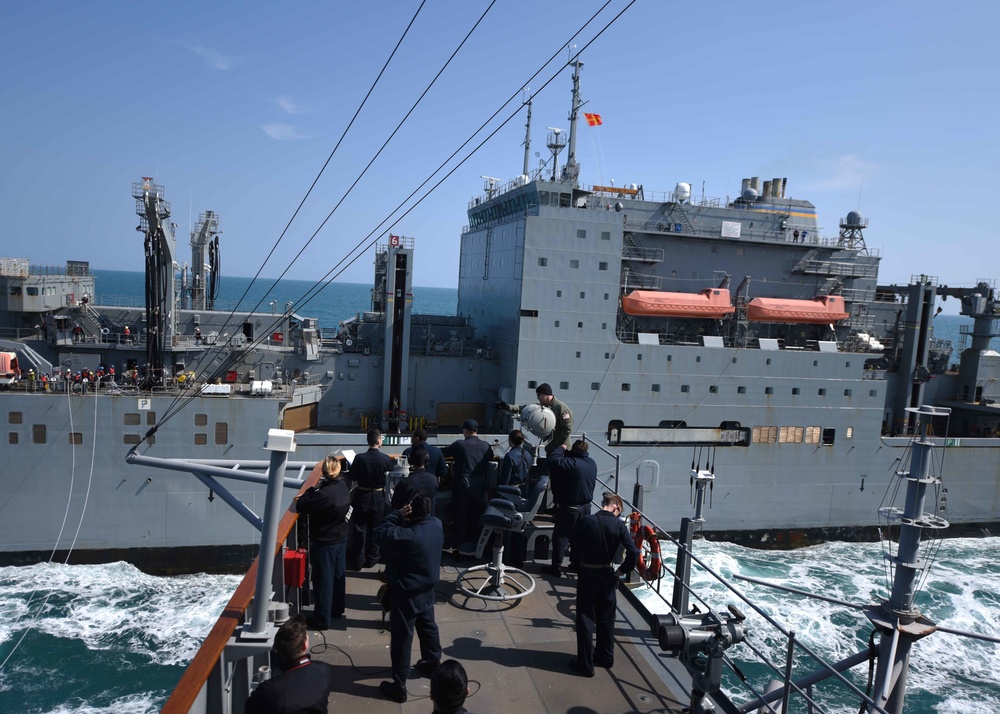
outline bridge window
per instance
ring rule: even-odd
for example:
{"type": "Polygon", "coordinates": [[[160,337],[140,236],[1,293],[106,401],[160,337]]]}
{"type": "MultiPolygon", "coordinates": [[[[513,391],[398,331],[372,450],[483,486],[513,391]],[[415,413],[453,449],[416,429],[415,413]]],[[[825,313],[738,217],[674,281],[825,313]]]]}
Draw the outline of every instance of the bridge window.
{"type": "Polygon", "coordinates": [[[805,427],[804,442],[808,444],[816,444],[820,443],[821,427],[816,426],[805,427]]]}
{"type": "Polygon", "coordinates": [[[822,445],[832,446],[835,441],[835,428],[824,428],[822,431],[822,445]]]}
{"type": "Polygon", "coordinates": [[[38,296],[39,292],[38,288],[36,287],[27,287],[26,290],[28,296],[38,296]]]}

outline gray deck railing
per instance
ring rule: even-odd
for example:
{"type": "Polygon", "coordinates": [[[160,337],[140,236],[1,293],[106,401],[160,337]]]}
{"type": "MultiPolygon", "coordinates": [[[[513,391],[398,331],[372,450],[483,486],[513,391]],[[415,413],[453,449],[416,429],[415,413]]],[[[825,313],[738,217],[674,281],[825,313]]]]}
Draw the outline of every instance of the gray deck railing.
{"type": "MultiPolygon", "coordinates": [[[[871,698],[838,670],[867,660],[870,655],[866,652],[837,663],[829,663],[820,654],[797,638],[795,632],[787,629],[747,596],[744,592],[728,581],[705,561],[671,534],[669,530],[646,516],[640,506],[623,497],[623,501],[630,510],[640,513],[640,524],[650,526],[661,541],[674,548],[680,557],[682,553],[702,571],[704,577],[724,588],[747,608],[762,619],[770,636],[785,641],[785,661],[777,663],[765,651],[765,644],[756,642],[761,628],[756,621],[750,631],[754,634],[753,640],[748,636],[741,646],[750,654],[745,658],[763,665],[789,691],[794,691],[806,701],[810,712],[824,714],[828,711],[813,696],[814,684],[825,679],[832,679],[870,706],[869,711],[887,714],[871,698]],[[793,680],[793,672],[818,666],[821,673],[801,680],[793,680]]],[[[703,612],[714,612],[720,609],[717,603],[710,603],[689,583],[682,582],[676,569],[670,567],[668,559],[663,557],[661,576],[653,581],[644,581],[645,586],[663,601],[666,607],[670,607],[670,596],[663,592],[664,581],[670,583],[671,596],[675,582],[680,581],[683,589],[700,604],[703,612]]],[[[786,698],[783,710],[765,702],[767,692],[749,680],[738,676],[730,684],[740,683],[745,688],[748,700],[754,703],[752,710],[776,714],[781,711],[788,711],[786,698]]],[[[617,458],[614,469],[603,478],[599,476],[598,481],[600,485],[620,493],[620,462],[617,458]]],[[[590,444],[610,453],[591,440],[590,444]]],[[[728,690],[727,695],[732,698],[733,692],[728,690]]],[[[638,491],[641,500],[641,487],[638,491]]]]}

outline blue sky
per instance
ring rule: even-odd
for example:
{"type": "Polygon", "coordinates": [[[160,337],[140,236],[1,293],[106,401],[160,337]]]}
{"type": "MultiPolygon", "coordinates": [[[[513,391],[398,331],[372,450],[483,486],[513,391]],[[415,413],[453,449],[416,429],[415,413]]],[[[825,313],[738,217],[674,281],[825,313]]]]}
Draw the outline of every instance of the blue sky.
{"type": "MultiPolygon", "coordinates": [[[[583,52],[582,94],[605,125],[583,130],[578,146],[582,183],[641,183],[647,191],[670,191],[678,181],[690,181],[697,195],[736,196],[743,176],[788,177],[788,194],[815,203],[824,235],[836,235],[839,219],[857,207],[870,221],[866,243],[883,254],[881,282],[906,282],[911,274],[928,273],[953,286],[1000,275],[994,213],[999,189],[997,2],[682,3],[638,0],[583,52]]],[[[51,264],[88,259],[95,268],[142,270],[142,240],[130,195],[132,182],[149,175],[165,186],[185,261],[192,218],[208,208],[220,215],[224,274],[252,276],[267,255],[419,6],[418,0],[374,3],[34,2],[0,4],[4,38],[0,46],[0,213],[3,217],[0,255],[51,264]]],[[[497,1],[449,67],[287,275],[302,279],[317,279],[367,236],[421,181],[526,81],[537,92],[557,68],[550,63],[539,80],[528,78],[561,47],[602,5],[604,0],[497,1]]],[[[427,0],[385,74],[263,274],[280,274],[341,197],[488,6],[488,0],[427,0]]],[[[456,287],[459,239],[469,198],[482,193],[482,174],[510,179],[522,170],[523,112],[392,230],[416,239],[416,285],[456,287]]],[[[546,126],[567,127],[570,79],[566,69],[534,99],[533,149],[543,152],[546,126]]],[[[629,2],[614,0],[574,43],[582,47],[629,2]]],[[[369,250],[340,279],[368,283],[372,258],[369,250]]]]}

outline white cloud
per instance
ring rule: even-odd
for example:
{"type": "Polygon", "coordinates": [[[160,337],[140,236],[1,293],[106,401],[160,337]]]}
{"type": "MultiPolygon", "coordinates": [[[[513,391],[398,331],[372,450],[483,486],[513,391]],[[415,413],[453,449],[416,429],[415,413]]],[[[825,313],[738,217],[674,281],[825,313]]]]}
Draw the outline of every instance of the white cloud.
{"type": "Polygon", "coordinates": [[[806,188],[813,190],[833,191],[848,190],[856,190],[861,188],[865,180],[878,170],[879,166],[864,161],[855,154],[849,154],[841,156],[812,161],[811,172],[814,178],[807,182],[806,188]]]}
{"type": "Polygon", "coordinates": [[[274,100],[275,105],[280,109],[285,112],[292,115],[304,113],[306,111],[306,107],[293,101],[292,99],[281,95],[274,100]]]}
{"type": "Polygon", "coordinates": [[[228,70],[235,66],[237,59],[233,57],[225,55],[215,50],[196,45],[186,45],[187,49],[206,61],[209,67],[216,70],[228,70]]]}
{"type": "Polygon", "coordinates": [[[283,141],[288,141],[304,139],[309,137],[299,133],[297,129],[291,125],[279,123],[271,123],[262,125],[262,129],[267,135],[273,139],[283,141]]]}

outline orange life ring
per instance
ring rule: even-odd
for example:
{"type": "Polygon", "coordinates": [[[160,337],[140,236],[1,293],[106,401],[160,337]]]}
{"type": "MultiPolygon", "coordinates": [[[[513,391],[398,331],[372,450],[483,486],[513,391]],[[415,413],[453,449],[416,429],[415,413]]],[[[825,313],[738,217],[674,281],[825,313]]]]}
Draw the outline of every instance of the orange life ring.
{"type": "Polygon", "coordinates": [[[639,550],[639,556],[636,571],[647,581],[658,580],[661,576],[662,570],[660,544],[655,532],[650,526],[645,526],[634,536],[634,541],[639,550]],[[649,562],[647,565],[643,548],[643,543],[648,544],[650,556],[649,562]]]}

